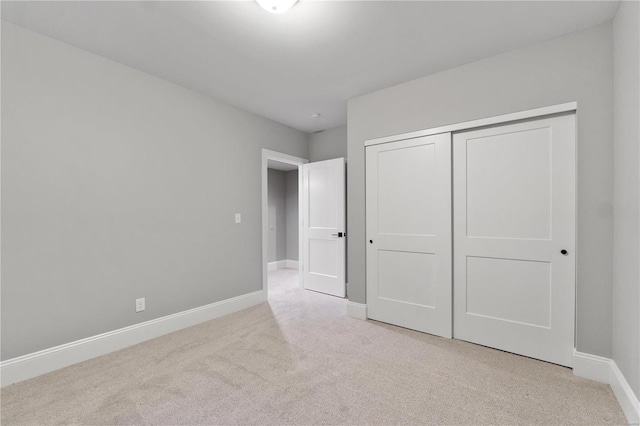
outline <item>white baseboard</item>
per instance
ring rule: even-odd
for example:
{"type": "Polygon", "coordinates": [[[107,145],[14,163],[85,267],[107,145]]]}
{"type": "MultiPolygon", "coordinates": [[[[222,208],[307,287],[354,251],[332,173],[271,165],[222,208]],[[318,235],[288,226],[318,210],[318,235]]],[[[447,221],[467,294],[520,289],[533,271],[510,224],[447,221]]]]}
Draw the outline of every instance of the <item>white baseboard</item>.
{"type": "Polygon", "coordinates": [[[100,356],[179,330],[251,307],[266,301],[264,292],[262,290],[210,304],[94,336],[0,362],[0,375],[1,387],[38,376],[64,367],[100,356]]]}
{"type": "Polygon", "coordinates": [[[610,359],[585,353],[579,352],[574,349],[573,364],[573,374],[577,376],[600,382],[609,384],[610,382],[611,364],[614,362],[610,359]]]}
{"type": "Polygon", "coordinates": [[[278,261],[268,262],[267,267],[268,271],[276,271],[274,270],[289,268],[294,269],[298,269],[298,261],[292,260],[282,260],[278,261]]]}
{"type": "Polygon", "coordinates": [[[574,350],[573,369],[574,375],[585,378],[608,384],[610,385],[618,401],[630,424],[640,424],[640,402],[639,400],[620,371],[616,363],[611,359],[584,353],[578,352],[574,350]]]}
{"type": "Polygon", "coordinates": [[[354,318],[365,320],[367,319],[367,308],[366,304],[364,304],[348,301],[347,304],[347,315],[354,318]]]}
{"type": "Polygon", "coordinates": [[[640,401],[631,388],[615,362],[614,360],[611,365],[611,372],[610,385],[612,389],[630,424],[635,425],[640,424],[640,401]]]}
{"type": "Polygon", "coordinates": [[[268,262],[267,267],[268,271],[274,271],[276,270],[285,268],[286,264],[286,261],[284,260],[280,260],[282,261],[278,261],[268,262]]]}

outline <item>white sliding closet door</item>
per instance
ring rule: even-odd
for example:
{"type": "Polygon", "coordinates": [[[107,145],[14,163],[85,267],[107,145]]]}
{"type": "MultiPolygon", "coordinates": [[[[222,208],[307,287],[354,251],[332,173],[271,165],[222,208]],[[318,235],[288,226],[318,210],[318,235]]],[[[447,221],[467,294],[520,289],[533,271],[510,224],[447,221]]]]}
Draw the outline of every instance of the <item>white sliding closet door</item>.
{"type": "Polygon", "coordinates": [[[445,337],[451,337],[452,329],[451,296],[451,135],[442,134],[366,147],[367,308],[369,318],[445,337]]]}
{"type": "Polygon", "coordinates": [[[557,117],[458,133],[453,138],[454,186],[454,337],[476,343],[571,367],[574,344],[575,274],[575,115],[557,117]]]}

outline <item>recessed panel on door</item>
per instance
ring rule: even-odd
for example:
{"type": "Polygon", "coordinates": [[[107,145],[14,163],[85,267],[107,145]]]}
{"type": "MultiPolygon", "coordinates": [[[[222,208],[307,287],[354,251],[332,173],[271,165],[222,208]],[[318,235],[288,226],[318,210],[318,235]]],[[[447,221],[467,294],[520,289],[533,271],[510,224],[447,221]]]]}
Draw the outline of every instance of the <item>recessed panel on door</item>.
{"type": "Polygon", "coordinates": [[[334,278],[338,275],[336,258],[337,252],[335,247],[336,245],[336,241],[330,240],[314,239],[310,239],[308,244],[309,246],[309,261],[308,270],[310,274],[319,274],[334,278]]]}
{"type": "Polygon", "coordinates": [[[367,293],[368,317],[377,320],[446,337],[451,337],[451,179],[450,134],[443,134],[366,147],[367,293]]]}
{"type": "Polygon", "coordinates": [[[333,229],[337,227],[335,188],[337,177],[332,174],[336,171],[330,167],[312,167],[310,162],[306,176],[308,188],[308,224],[310,228],[315,229],[329,228],[333,229]]]}
{"type": "Polygon", "coordinates": [[[549,328],[551,324],[551,262],[510,259],[502,259],[467,256],[467,279],[466,310],[467,314],[527,325],[549,328]],[[515,301],[518,303],[504,303],[504,300],[515,301]]]}
{"type": "Polygon", "coordinates": [[[435,164],[435,144],[380,151],[377,156],[378,210],[378,232],[385,234],[408,235],[433,235],[434,215],[438,208],[431,203],[434,198],[437,186],[437,178],[435,164]],[[415,195],[420,192],[420,196],[415,195]]]}
{"type": "Polygon", "coordinates": [[[492,347],[564,365],[571,366],[574,346],[575,280],[575,120],[573,115],[562,116],[457,133],[453,137],[454,182],[454,337],[492,347]]]}
{"type": "Polygon", "coordinates": [[[436,309],[435,266],[435,254],[429,253],[418,253],[382,250],[378,250],[378,268],[379,272],[378,287],[378,297],[386,300],[413,304],[436,309]]]}
{"type": "Polygon", "coordinates": [[[467,235],[472,237],[549,239],[551,228],[551,129],[546,127],[524,131],[513,131],[466,139],[467,235]]]}

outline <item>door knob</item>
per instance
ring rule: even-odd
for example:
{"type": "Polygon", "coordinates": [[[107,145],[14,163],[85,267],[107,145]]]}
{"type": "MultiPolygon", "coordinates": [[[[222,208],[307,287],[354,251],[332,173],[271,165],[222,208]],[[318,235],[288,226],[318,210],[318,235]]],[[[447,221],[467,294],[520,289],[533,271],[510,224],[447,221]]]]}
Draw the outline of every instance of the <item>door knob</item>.
{"type": "Polygon", "coordinates": [[[342,232],[337,232],[339,233],[331,234],[334,238],[335,237],[342,238],[346,234],[342,232]]]}
{"type": "Polygon", "coordinates": [[[568,255],[568,251],[564,249],[562,249],[561,252],[561,254],[566,256],[568,255]]]}

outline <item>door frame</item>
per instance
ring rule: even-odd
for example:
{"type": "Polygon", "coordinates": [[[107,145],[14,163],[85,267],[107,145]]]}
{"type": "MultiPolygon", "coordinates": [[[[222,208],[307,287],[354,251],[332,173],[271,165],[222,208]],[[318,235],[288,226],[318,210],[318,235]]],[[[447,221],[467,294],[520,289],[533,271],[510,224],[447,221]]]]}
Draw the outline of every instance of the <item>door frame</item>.
{"type": "Polygon", "coordinates": [[[303,268],[302,249],[302,224],[301,220],[302,216],[302,189],[303,191],[301,165],[309,163],[310,160],[283,153],[262,148],[261,174],[262,192],[261,199],[262,223],[262,288],[264,300],[268,300],[268,284],[267,280],[268,276],[267,266],[268,262],[268,166],[269,159],[287,164],[293,165],[298,167],[298,218],[299,240],[298,266],[300,287],[303,287],[302,266],[303,268]]]}

